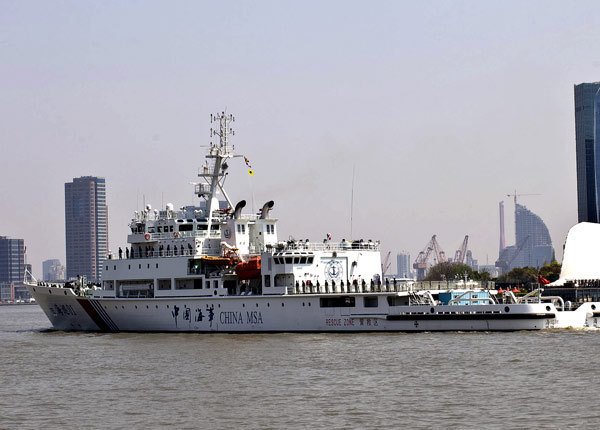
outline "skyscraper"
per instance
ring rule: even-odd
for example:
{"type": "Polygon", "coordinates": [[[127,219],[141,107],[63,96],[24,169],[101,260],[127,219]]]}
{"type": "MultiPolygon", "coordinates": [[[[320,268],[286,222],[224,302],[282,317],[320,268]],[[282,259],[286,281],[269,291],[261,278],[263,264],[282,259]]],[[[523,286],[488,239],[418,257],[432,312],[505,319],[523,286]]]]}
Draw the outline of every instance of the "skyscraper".
{"type": "Polygon", "coordinates": [[[600,166],[600,148],[596,148],[598,140],[595,140],[595,120],[600,113],[594,113],[595,103],[595,98],[600,88],[600,82],[582,83],[574,86],[575,114],[576,149],[577,188],[578,208],[578,222],[598,222],[599,218],[597,205],[600,188],[598,181],[600,174],[597,170],[600,166]]]}
{"type": "Polygon", "coordinates": [[[86,176],[73,179],[73,182],[65,183],[65,216],[66,238],[66,275],[68,279],[80,275],[85,276],[92,281],[99,281],[101,277],[103,264],[108,252],[108,209],[106,201],[105,178],[86,176]]]}
{"type": "Polygon", "coordinates": [[[403,251],[397,254],[397,276],[400,278],[408,278],[412,277],[410,257],[409,253],[403,251]]]}
{"type": "Polygon", "coordinates": [[[0,236],[0,282],[13,283],[11,282],[23,283],[25,271],[25,247],[23,239],[11,239],[5,236],[0,236]]]}
{"type": "Polygon", "coordinates": [[[42,275],[44,281],[54,281],[65,280],[65,269],[58,259],[50,259],[42,262],[43,267],[43,271],[42,275]]]}
{"type": "Polygon", "coordinates": [[[538,268],[554,260],[554,250],[549,232],[543,220],[537,215],[524,206],[515,202],[515,245],[505,247],[500,253],[496,266],[503,272],[504,272],[516,267],[534,267],[538,268]]]}
{"type": "Polygon", "coordinates": [[[27,265],[25,255],[26,250],[23,239],[11,239],[5,236],[0,236],[0,300],[5,300],[26,299],[30,297],[24,285],[26,268],[30,270],[30,265],[27,265]]]}

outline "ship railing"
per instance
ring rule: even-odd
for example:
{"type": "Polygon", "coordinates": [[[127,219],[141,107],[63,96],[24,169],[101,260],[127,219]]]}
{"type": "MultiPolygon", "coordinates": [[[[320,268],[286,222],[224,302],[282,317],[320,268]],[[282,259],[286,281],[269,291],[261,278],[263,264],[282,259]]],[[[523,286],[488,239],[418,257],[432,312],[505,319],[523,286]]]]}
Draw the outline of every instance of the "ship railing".
{"type": "Polygon", "coordinates": [[[266,250],[270,252],[278,252],[294,250],[317,251],[339,251],[362,250],[380,251],[380,246],[379,242],[329,242],[329,241],[321,243],[298,241],[289,241],[287,242],[279,242],[278,244],[265,246],[266,250]]]}
{"type": "Polygon", "coordinates": [[[215,230],[210,232],[210,235],[207,230],[196,230],[194,231],[172,232],[152,233],[148,233],[151,237],[147,240],[149,241],[164,240],[186,238],[204,238],[208,237],[213,238],[219,238],[221,235],[220,230],[215,230]]]}
{"type": "MultiPolygon", "coordinates": [[[[298,282],[294,285],[286,287],[286,294],[325,294],[370,293],[391,293],[399,292],[418,293],[422,294],[431,291],[445,291],[465,288],[463,283],[454,281],[424,282],[397,281],[387,278],[384,282],[377,281],[373,280],[369,282],[358,280],[352,280],[349,282],[328,282],[323,283],[303,282],[298,282]]],[[[478,290],[490,288],[484,284],[475,288],[478,290]]],[[[478,302],[485,299],[479,298],[478,302]]]]}
{"type": "Polygon", "coordinates": [[[412,291],[409,286],[405,284],[397,284],[369,283],[361,284],[363,283],[325,284],[300,284],[286,287],[286,294],[340,294],[363,293],[379,293],[402,292],[412,291]]]}
{"type": "Polygon", "coordinates": [[[132,253],[129,253],[128,257],[126,253],[122,253],[121,258],[118,257],[111,254],[106,261],[107,263],[111,260],[119,259],[124,260],[136,260],[148,258],[154,258],[175,257],[188,256],[192,257],[206,255],[216,256],[214,248],[209,248],[205,247],[197,250],[194,249],[184,248],[183,251],[178,247],[176,252],[173,248],[168,250],[166,248],[162,250],[147,251],[142,248],[141,255],[137,249],[132,253]]]}

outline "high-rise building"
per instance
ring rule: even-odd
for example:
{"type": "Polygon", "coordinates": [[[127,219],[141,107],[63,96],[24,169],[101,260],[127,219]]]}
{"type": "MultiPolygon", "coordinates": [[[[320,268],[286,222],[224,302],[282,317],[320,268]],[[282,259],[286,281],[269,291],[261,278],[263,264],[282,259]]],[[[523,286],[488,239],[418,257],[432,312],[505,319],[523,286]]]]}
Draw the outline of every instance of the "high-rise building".
{"type": "Polygon", "coordinates": [[[410,278],[412,277],[410,257],[410,254],[406,252],[401,252],[397,254],[397,276],[400,278],[410,278]]]}
{"type": "Polygon", "coordinates": [[[49,259],[42,262],[43,268],[43,281],[57,281],[66,279],[65,272],[65,268],[58,259],[49,259]]]}
{"type": "Polygon", "coordinates": [[[66,238],[66,277],[70,279],[79,275],[84,276],[91,281],[99,281],[101,277],[103,264],[108,252],[108,208],[106,204],[105,178],[87,176],[73,179],[73,182],[65,183],[65,216],[66,238]]]}
{"type": "Polygon", "coordinates": [[[599,178],[600,180],[600,148],[596,148],[600,142],[595,139],[595,121],[600,115],[600,110],[595,114],[594,112],[597,100],[595,100],[600,87],[600,82],[582,83],[574,86],[575,114],[576,154],[578,217],[578,222],[599,222],[598,207],[598,194],[600,190],[599,178]]]}
{"type": "Polygon", "coordinates": [[[496,266],[503,272],[516,267],[534,267],[538,268],[554,260],[555,257],[551,239],[548,229],[542,219],[524,206],[519,204],[515,201],[515,245],[505,247],[500,253],[496,266]]]}
{"type": "Polygon", "coordinates": [[[26,249],[23,239],[11,239],[5,236],[0,236],[0,300],[6,300],[25,299],[30,298],[23,281],[30,279],[26,275],[26,269],[30,271],[32,267],[26,263],[26,249]]]}
{"type": "Polygon", "coordinates": [[[9,282],[7,283],[18,282],[23,283],[25,274],[25,251],[26,251],[23,239],[11,239],[5,236],[0,236],[0,282],[9,282]]]}

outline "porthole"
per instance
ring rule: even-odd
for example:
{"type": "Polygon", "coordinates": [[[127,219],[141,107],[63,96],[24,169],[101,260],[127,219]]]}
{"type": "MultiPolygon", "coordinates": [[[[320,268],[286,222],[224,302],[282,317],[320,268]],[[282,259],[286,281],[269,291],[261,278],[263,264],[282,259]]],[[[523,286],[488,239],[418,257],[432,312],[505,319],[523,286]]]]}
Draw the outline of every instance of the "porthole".
{"type": "Polygon", "coordinates": [[[256,303],[256,307],[260,306],[258,305],[260,304],[256,303]]]}
{"type": "Polygon", "coordinates": [[[245,307],[245,304],[242,304],[242,307],[245,307]]]}
{"type": "Polygon", "coordinates": [[[49,288],[48,293],[51,294],[52,294],[52,292],[49,288]]]}
{"type": "Polygon", "coordinates": [[[67,293],[68,292],[64,291],[64,295],[67,295],[67,293]]]}
{"type": "Polygon", "coordinates": [[[595,310],[596,309],[596,305],[594,304],[592,304],[591,307],[592,310],[595,310]]]}
{"type": "Polygon", "coordinates": [[[430,313],[433,313],[431,314],[435,313],[435,310],[432,306],[430,309],[430,313]]]}
{"type": "Polygon", "coordinates": [[[169,308],[169,305],[166,305],[166,308],[169,308]]]}
{"type": "Polygon", "coordinates": [[[311,303],[309,301],[308,304],[309,308],[311,305],[311,303]]]}
{"type": "Polygon", "coordinates": [[[149,309],[149,307],[150,306],[146,305],[146,308],[149,309]]]}
{"type": "Polygon", "coordinates": [[[135,309],[138,309],[138,307],[139,306],[135,305],[135,309]]]}
{"type": "Polygon", "coordinates": [[[36,291],[34,287],[33,289],[34,293],[36,291]]]}
{"type": "Polygon", "coordinates": [[[218,304],[218,308],[222,307],[221,306],[221,304],[218,304]]]}
{"type": "Polygon", "coordinates": [[[305,306],[305,303],[303,301],[302,306],[305,306]]]}
{"type": "Polygon", "coordinates": [[[158,309],[158,305],[155,305],[156,309],[158,309]]]}
{"type": "Polygon", "coordinates": [[[124,309],[124,306],[122,304],[122,309],[124,309]]]}
{"type": "Polygon", "coordinates": [[[267,307],[270,307],[270,303],[267,303],[267,307]]]}
{"type": "Polygon", "coordinates": [[[282,307],[284,307],[284,303],[283,302],[281,303],[282,307]]]}
{"type": "Polygon", "coordinates": [[[115,305],[115,309],[118,309],[117,305],[116,307],[115,305]]]}
{"type": "Polygon", "coordinates": [[[510,307],[508,306],[507,305],[504,309],[506,313],[507,311],[507,314],[510,310],[510,307]]]}
{"type": "Polygon", "coordinates": [[[551,310],[551,307],[550,306],[546,306],[546,310],[549,311],[551,310]]]}
{"type": "Polygon", "coordinates": [[[158,268],[158,263],[156,263],[156,268],[158,268]]]}

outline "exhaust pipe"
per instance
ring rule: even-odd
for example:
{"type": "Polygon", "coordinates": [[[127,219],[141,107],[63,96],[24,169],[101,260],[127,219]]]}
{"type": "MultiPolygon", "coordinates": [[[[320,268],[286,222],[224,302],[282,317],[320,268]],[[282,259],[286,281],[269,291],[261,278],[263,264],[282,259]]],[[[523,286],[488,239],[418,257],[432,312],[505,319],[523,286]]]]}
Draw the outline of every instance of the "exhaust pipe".
{"type": "Polygon", "coordinates": [[[246,201],[244,200],[242,200],[236,204],[233,216],[234,219],[238,219],[240,218],[242,209],[246,206],[246,201]]]}
{"type": "Polygon", "coordinates": [[[274,205],[274,201],[270,201],[266,203],[265,203],[263,207],[261,212],[260,219],[267,219],[270,211],[274,205]]]}

